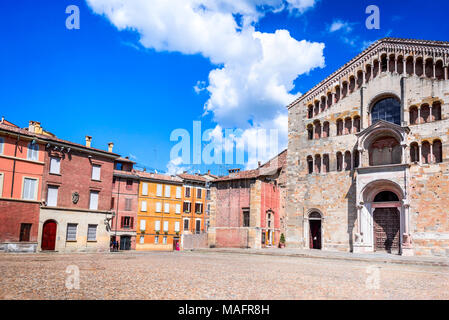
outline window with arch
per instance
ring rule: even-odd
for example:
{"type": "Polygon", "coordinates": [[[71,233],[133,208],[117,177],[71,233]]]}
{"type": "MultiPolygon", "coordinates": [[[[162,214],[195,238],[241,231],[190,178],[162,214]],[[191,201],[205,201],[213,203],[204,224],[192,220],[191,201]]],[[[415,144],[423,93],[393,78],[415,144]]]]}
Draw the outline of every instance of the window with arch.
{"type": "Polygon", "coordinates": [[[352,119],[348,117],[348,118],[345,119],[344,128],[344,134],[346,135],[351,133],[352,131],[352,119]]]}
{"type": "Polygon", "coordinates": [[[339,152],[336,154],[336,158],[337,170],[339,172],[341,172],[343,167],[343,157],[341,152],[339,152]]]}
{"type": "Polygon", "coordinates": [[[390,122],[401,126],[401,107],[400,103],[397,99],[389,97],[391,98],[386,98],[379,101],[374,104],[371,110],[371,116],[372,124],[376,123],[377,121],[382,120],[390,122]]]}
{"type": "Polygon", "coordinates": [[[316,100],[314,110],[314,114],[315,116],[319,114],[320,107],[320,103],[321,102],[317,101],[316,100]]]}
{"type": "Polygon", "coordinates": [[[361,128],[361,121],[360,116],[356,116],[355,118],[354,116],[353,123],[353,133],[359,133],[361,128]]]}
{"type": "Polygon", "coordinates": [[[315,125],[315,128],[314,139],[320,139],[321,137],[321,123],[318,121],[316,121],[314,125],[315,125]]]}
{"type": "Polygon", "coordinates": [[[411,125],[417,124],[418,122],[418,108],[416,106],[412,106],[409,110],[410,122],[411,125]]]}
{"type": "Polygon", "coordinates": [[[426,77],[431,78],[433,77],[433,60],[430,58],[426,60],[425,67],[425,73],[426,77]]]}
{"type": "Polygon", "coordinates": [[[426,123],[431,121],[431,119],[430,106],[427,104],[425,104],[421,106],[420,114],[421,116],[420,123],[426,123]]]}
{"type": "Polygon", "coordinates": [[[321,157],[320,155],[316,155],[315,158],[315,173],[321,173],[321,157]]]}
{"type": "Polygon", "coordinates": [[[422,163],[426,164],[430,164],[431,162],[431,155],[432,157],[430,150],[430,144],[428,141],[424,141],[422,144],[421,150],[422,154],[422,163]]]}
{"type": "Polygon", "coordinates": [[[386,72],[387,70],[387,56],[385,55],[384,54],[381,58],[381,72],[386,72]]]}
{"type": "Polygon", "coordinates": [[[344,81],[346,82],[343,82],[342,97],[343,98],[345,98],[347,96],[348,92],[348,82],[344,81]]]}
{"type": "Polygon", "coordinates": [[[33,141],[28,144],[28,146],[27,159],[30,160],[37,161],[38,159],[39,145],[33,141]]]}
{"type": "Polygon", "coordinates": [[[437,101],[438,102],[434,102],[432,106],[432,117],[433,121],[438,121],[442,119],[441,112],[441,102],[437,101]]]}
{"type": "Polygon", "coordinates": [[[323,96],[321,99],[320,110],[321,112],[325,111],[326,107],[326,97],[323,96]]]}
{"type": "Polygon", "coordinates": [[[333,102],[332,99],[332,94],[330,91],[327,96],[327,108],[331,107],[333,102]]]}
{"type": "Polygon", "coordinates": [[[313,105],[309,105],[308,108],[308,119],[312,119],[313,117],[313,105]]]}
{"type": "Polygon", "coordinates": [[[350,77],[349,88],[349,92],[352,93],[355,89],[355,82],[356,84],[354,76],[352,76],[350,77]]]}
{"type": "Polygon", "coordinates": [[[414,61],[413,57],[409,56],[406,60],[406,71],[407,75],[413,76],[414,66],[414,61]]]}
{"type": "Polygon", "coordinates": [[[417,58],[415,62],[415,74],[418,76],[422,76],[424,73],[424,69],[423,71],[424,66],[423,64],[423,60],[420,56],[420,58],[417,58]]]}
{"type": "Polygon", "coordinates": [[[397,60],[397,73],[400,74],[404,74],[404,61],[402,56],[399,56],[397,60]]]}
{"type": "Polygon", "coordinates": [[[327,154],[323,155],[323,173],[327,173],[330,172],[330,161],[329,156],[330,155],[327,154]]]}
{"type": "Polygon", "coordinates": [[[410,156],[411,162],[415,163],[419,162],[419,147],[417,142],[412,142],[410,146],[410,156]]]}
{"type": "Polygon", "coordinates": [[[439,140],[435,140],[433,143],[433,154],[434,162],[437,163],[442,163],[443,161],[442,146],[442,142],[439,140]]]}
{"type": "Polygon", "coordinates": [[[436,63],[435,68],[435,77],[439,80],[444,80],[444,71],[443,62],[442,60],[438,60],[436,63]]]}
{"type": "Polygon", "coordinates": [[[313,162],[313,158],[312,156],[308,156],[307,159],[308,173],[311,174],[313,173],[313,168],[314,164],[313,162]]]}
{"type": "Polygon", "coordinates": [[[337,136],[339,136],[343,135],[343,121],[342,119],[338,119],[336,122],[337,132],[337,136]]]}
{"type": "Polygon", "coordinates": [[[346,151],[345,154],[345,171],[350,171],[352,169],[351,166],[351,153],[350,151],[346,151]]]}
{"type": "Polygon", "coordinates": [[[310,123],[307,127],[308,136],[308,140],[313,140],[313,131],[314,131],[312,123],[311,125],[310,123]]]}
{"type": "Polygon", "coordinates": [[[329,137],[330,135],[330,126],[329,121],[328,123],[327,121],[323,123],[323,128],[322,137],[325,138],[329,137]]]}

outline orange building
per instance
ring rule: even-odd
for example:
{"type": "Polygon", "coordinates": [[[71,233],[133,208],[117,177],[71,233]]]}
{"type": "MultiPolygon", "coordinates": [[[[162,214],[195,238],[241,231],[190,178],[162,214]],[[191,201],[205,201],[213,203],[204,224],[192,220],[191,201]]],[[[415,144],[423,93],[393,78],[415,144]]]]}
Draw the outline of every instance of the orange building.
{"type": "Polygon", "coordinates": [[[182,199],[183,203],[182,217],[183,221],[183,235],[192,234],[199,234],[207,231],[208,221],[208,213],[207,209],[209,193],[208,184],[208,179],[200,175],[194,175],[186,173],[177,175],[183,180],[183,195],[182,199]]]}
{"type": "Polygon", "coordinates": [[[180,239],[182,216],[182,181],[179,177],[139,171],[136,172],[140,179],[138,202],[137,229],[137,233],[136,250],[174,250],[180,244],[180,239]]]}
{"type": "Polygon", "coordinates": [[[22,129],[2,118],[0,125],[0,251],[27,252],[36,252],[38,232],[42,179],[44,167],[45,151],[45,142],[43,138],[45,134],[50,134],[43,131],[38,122],[31,121],[28,128],[22,129]]]}

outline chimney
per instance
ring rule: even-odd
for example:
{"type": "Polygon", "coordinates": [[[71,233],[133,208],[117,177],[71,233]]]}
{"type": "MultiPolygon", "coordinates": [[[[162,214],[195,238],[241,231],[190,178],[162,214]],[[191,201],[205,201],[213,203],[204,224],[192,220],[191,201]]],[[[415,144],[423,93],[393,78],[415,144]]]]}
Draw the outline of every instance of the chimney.
{"type": "Polygon", "coordinates": [[[91,146],[92,138],[91,136],[87,136],[85,137],[86,141],[86,147],[90,148],[91,146]]]}
{"type": "Polygon", "coordinates": [[[210,175],[210,170],[208,170],[207,174],[210,175]]]}
{"type": "Polygon", "coordinates": [[[2,118],[1,123],[3,123],[5,118],[4,117],[3,115],[2,118]]]}
{"type": "Polygon", "coordinates": [[[261,161],[258,161],[258,166],[260,169],[261,165],[261,161]]]}
{"type": "Polygon", "coordinates": [[[42,134],[43,131],[41,126],[40,122],[34,121],[29,121],[29,129],[28,127],[29,132],[38,134],[42,134]]]}
{"type": "Polygon", "coordinates": [[[108,152],[112,153],[113,151],[114,143],[110,142],[109,144],[108,142],[108,152]]]}

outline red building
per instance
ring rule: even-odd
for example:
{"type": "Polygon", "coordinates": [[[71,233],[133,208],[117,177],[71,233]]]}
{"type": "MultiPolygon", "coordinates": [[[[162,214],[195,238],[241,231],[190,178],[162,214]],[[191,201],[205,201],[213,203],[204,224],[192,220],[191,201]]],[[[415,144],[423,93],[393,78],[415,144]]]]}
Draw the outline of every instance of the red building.
{"type": "Polygon", "coordinates": [[[46,143],[39,124],[35,122],[30,122],[29,128],[22,129],[2,118],[0,125],[0,251],[25,252],[36,252],[38,237],[38,224],[41,194],[42,177],[44,168],[44,152],[46,143]]]}
{"type": "Polygon", "coordinates": [[[53,136],[45,137],[45,162],[42,191],[42,203],[39,220],[38,250],[65,252],[92,252],[109,251],[110,241],[110,227],[109,222],[112,218],[111,204],[112,198],[112,186],[114,162],[120,156],[112,152],[112,142],[107,151],[91,147],[92,138],[87,136],[85,145],[78,144],[59,139],[53,136]]]}
{"type": "Polygon", "coordinates": [[[279,245],[280,237],[285,231],[285,205],[286,187],[285,182],[286,160],[287,151],[286,150],[265,164],[254,170],[242,171],[238,169],[229,170],[229,176],[218,178],[212,182],[211,212],[209,234],[209,246],[214,247],[229,247],[258,248],[279,245]]]}
{"type": "Polygon", "coordinates": [[[138,205],[139,177],[135,172],[133,168],[135,163],[127,158],[118,158],[115,162],[114,166],[112,198],[111,207],[114,213],[111,226],[111,241],[118,241],[120,250],[135,250],[136,246],[136,230],[138,205]]]}

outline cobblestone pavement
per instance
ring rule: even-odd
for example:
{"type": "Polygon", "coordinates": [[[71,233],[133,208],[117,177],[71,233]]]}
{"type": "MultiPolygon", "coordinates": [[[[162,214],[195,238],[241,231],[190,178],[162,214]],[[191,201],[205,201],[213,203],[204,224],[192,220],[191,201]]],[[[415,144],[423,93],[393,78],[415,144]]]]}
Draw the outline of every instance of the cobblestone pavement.
{"type": "Polygon", "coordinates": [[[211,252],[154,252],[142,253],[83,254],[0,254],[0,299],[192,299],[315,299],[449,299],[449,267],[402,265],[306,258],[211,252]],[[68,276],[65,269],[71,265],[78,266],[80,274],[80,289],[67,289],[65,284],[68,276]],[[376,272],[379,276],[378,289],[376,289],[376,272]]]}

